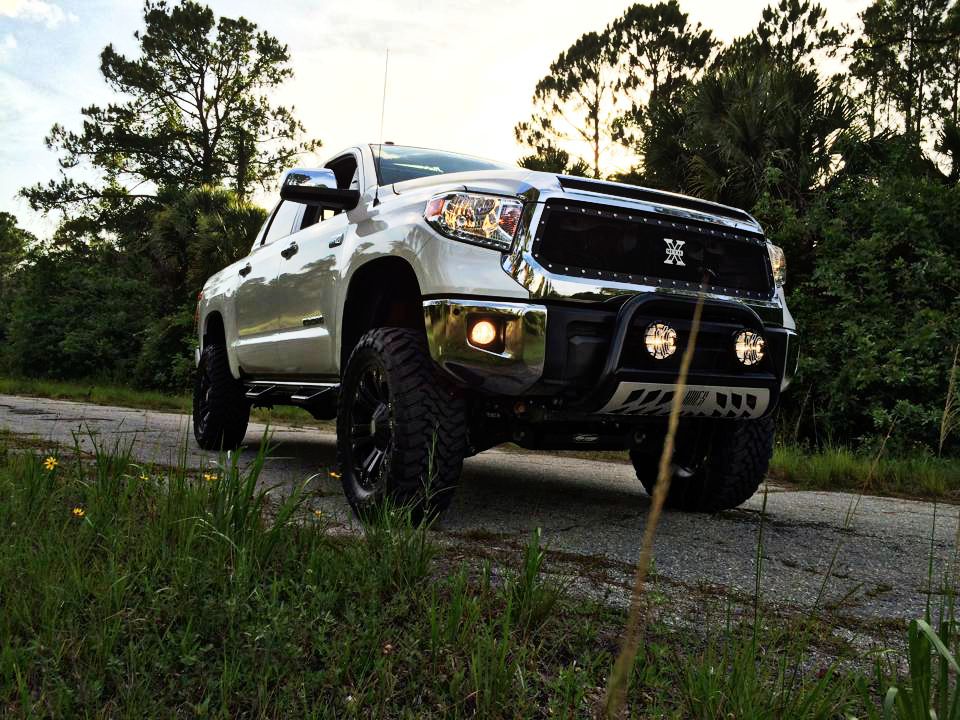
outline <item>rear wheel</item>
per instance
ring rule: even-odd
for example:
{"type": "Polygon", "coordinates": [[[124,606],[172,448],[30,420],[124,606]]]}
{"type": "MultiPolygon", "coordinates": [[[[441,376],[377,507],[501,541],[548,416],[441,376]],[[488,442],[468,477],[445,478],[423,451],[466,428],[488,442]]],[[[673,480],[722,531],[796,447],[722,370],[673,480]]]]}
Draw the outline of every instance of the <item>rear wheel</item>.
{"type": "Polygon", "coordinates": [[[410,508],[416,519],[442,511],[448,506],[461,472],[466,445],[466,423],[463,403],[438,376],[421,333],[405,328],[378,328],[365,333],[352,352],[344,374],[340,392],[337,425],[337,445],[342,484],[347,499],[358,516],[364,516],[388,498],[398,505],[410,508]]]}
{"type": "MultiPolygon", "coordinates": [[[[678,433],[673,462],[671,466],[672,477],[665,505],[671,508],[695,512],[718,512],[739,506],[754,494],[766,475],[773,449],[774,435],[774,422],[772,417],[746,421],[719,422],[693,429],[683,429],[678,433]]],[[[640,481],[648,493],[652,496],[656,482],[663,434],[648,437],[642,446],[631,451],[630,456],[640,481]]]]}
{"type": "Polygon", "coordinates": [[[217,343],[208,343],[202,352],[196,374],[193,398],[193,417],[194,435],[201,448],[215,451],[236,449],[242,444],[247,430],[251,406],[245,395],[244,386],[231,374],[225,345],[217,343]]]}

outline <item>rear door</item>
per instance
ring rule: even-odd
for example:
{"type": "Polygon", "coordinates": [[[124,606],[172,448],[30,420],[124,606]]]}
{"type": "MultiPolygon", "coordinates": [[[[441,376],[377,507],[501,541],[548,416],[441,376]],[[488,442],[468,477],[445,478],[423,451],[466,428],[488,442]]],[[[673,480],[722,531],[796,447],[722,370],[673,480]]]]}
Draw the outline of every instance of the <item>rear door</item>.
{"type": "Polygon", "coordinates": [[[294,227],[302,218],[304,206],[286,201],[281,201],[272,214],[265,231],[239,271],[240,275],[235,304],[237,323],[237,336],[236,353],[241,370],[249,374],[276,374],[281,363],[281,354],[278,340],[277,279],[284,253],[289,244],[287,241],[294,227]]]}

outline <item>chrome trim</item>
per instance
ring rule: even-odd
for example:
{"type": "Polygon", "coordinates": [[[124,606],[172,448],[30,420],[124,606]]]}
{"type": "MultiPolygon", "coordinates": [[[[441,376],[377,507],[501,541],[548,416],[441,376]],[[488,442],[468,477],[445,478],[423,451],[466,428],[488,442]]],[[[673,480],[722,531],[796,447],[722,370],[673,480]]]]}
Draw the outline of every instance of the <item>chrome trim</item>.
{"type": "Polygon", "coordinates": [[[799,341],[797,333],[792,331],[788,331],[786,339],[787,345],[785,355],[784,365],[781,384],[781,391],[785,391],[790,386],[797,371],[799,359],[799,341]]]}
{"type": "Polygon", "coordinates": [[[547,310],[543,305],[476,300],[434,299],[423,302],[424,313],[429,349],[434,361],[459,381],[493,393],[512,395],[523,393],[539,380],[543,372],[546,342],[547,310]],[[467,319],[472,313],[501,319],[504,327],[504,347],[500,353],[471,346],[467,337],[467,319]]]}
{"type": "Polygon", "coordinates": [[[510,253],[504,255],[502,261],[503,270],[528,291],[534,300],[556,300],[593,302],[642,293],[652,293],[674,296],[723,300],[738,302],[754,310],[764,322],[778,326],[784,323],[784,310],[778,295],[771,299],[745,297],[736,292],[729,294],[700,291],[694,283],[678,283],[678,287],[665,287],[642,283],[622,282],[602,277],[565,275],[553,272],[539,263],[532,253],[536,229],[548,199],[577,199],[614,208],[642,210],[699,220],[708,220],[719,225],[754,232],[762,232],[759,226],[643,201],[584,192],[541,192],[525,199],[536,201],[526,204],[518,233],[510,253]]]}

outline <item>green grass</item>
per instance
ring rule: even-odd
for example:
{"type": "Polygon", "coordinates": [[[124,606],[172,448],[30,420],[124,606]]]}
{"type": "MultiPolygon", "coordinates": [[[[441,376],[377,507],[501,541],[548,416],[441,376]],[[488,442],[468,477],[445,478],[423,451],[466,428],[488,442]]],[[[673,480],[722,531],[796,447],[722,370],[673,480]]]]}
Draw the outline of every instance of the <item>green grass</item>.
{"type": "MultiPolygon", "coordinates": [[[[502,567],[440,547],[427,528],[414,526],[402,510],[384,511],[359,536],[333,532],[311,510],[307,488],[279,500],[256,486],[265,451],[247,472],[228,465],[204,476],[182,467],[162,469],[136,465],[126,447],[99,448],[84,458],[75,453],[0,449],[0,666],[0,715],[7,717],[171,717],[575,718],[595,716],[623,629],[624,612],[575,594],[543,569],[550,559],[536,532],[518,558],[502,567]],[[46,456],[57,458],[56,468],[45,467],[46,456]]],[[[707,718],[836,718],[863,705],[866,680],[832,671],[820,677],[808,669],[793,632],[776,622],[758,627],[728,621],[724,627],[694,630],[650,624],[631,678],[628,700],[632,717],[707,718]]]]}
{"type": "Polygon", "coordinates": [[[153,391],[135,390],[127,387],[96,382],[74,382],[5,377],[0,376],[0,394],[18,395],[85,402],[102,405],[114,405],[164,411],[189,412],[191,408],[191,398],[187,395],[174,395],[153,391]]]}
{"type": "MultiPolygon", "coordinates": [[[[88,382],[43,380],[0,376],[0,394],[16,395],[75,401],[101,405],[110,405],[160,411],[187,413],[192,412],[192,400],[189,394],[177,395],[155,391],[139,390],[119,385],[95,381],[88,382]]],[[[271,409],[255,408],[250,416],[256,421],[318,427],[333,430],[333,422],[314,419],[308,412],[299,408],[287,406],[279,406],[271,409]]]]}
{"type": "Polygon", "coordinates": [[[873,458],[842,448],[830,448],[812,452],[792,446],[777,446],[771,464],[770,476],[775,480],[808,489],[863,491],[867,494],[915,497],[944,500],[960,501],[960,460],[919,455],[911,458],[883,457],[877,462],[873,458]]]}

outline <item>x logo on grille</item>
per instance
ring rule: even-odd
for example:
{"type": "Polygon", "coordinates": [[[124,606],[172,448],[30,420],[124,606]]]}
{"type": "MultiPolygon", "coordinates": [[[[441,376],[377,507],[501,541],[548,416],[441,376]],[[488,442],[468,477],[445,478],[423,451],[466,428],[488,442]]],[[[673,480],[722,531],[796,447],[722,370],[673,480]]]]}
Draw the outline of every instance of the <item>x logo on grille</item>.
{"type": "Polygon", "coordinates": [[[663,264],[673,264],[681,266],[685,266],[683,259],[683,246],[686,242],[682,240],[675,240],[668,238],[663,238],[667,246],[666,251],[666,257],[663,264]]]}

